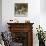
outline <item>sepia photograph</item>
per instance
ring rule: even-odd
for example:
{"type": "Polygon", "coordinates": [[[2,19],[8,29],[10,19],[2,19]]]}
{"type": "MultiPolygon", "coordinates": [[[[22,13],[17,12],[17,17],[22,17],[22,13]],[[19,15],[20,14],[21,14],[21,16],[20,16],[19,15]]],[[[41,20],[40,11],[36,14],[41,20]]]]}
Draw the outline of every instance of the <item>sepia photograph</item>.
{"type": "Polygon", "coordinates": [[[27,17],[28,9],[28,3],[15,3],[15,11],[14,9],[15,13],[15,16],[25,16],[26,15],[27,17]]]}

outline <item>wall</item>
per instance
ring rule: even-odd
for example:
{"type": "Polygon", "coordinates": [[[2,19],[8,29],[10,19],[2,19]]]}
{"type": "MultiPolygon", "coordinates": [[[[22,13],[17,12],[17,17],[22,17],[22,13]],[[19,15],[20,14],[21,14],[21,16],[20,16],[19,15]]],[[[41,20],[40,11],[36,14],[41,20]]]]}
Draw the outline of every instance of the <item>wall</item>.
{"type": "Polygon", "coordinates": [[[2,0],[0,0],[0,31],[2,31],[2,0]]]}
{"type": "MultiPolygon", "coordinates": [[[[3,0],[2,3],[2,18],[3,26],[5,26],[7,22],[11,19],[15,19],[16,18],[21,22],[24,22],[25,18],[28,18],[31,22],[38,23],[36,22],[40,23],[39,22],[40,17],[39,19],[40,13],[40,0],[34,0],[36,1],[33,0],[29,1],[31,0],[26,0],[23,2],[28,3],[28,9],[29,7],[28,12],[28,16],[26,17],[14,17],[14,3],[18,1],[13,0],[15,1],[11,0],[3,0]],[[22,20],[22,18],[23,18],[23,19],[22,20]],[[20,21],[20,20],[21,20],[22,21],[20,21]],[[37,20],[38,20],[38,21],[37,22],[37,20]]],[[[21,0],[20,2],[22,2],[21,0]]]]}
{"type": "Polygon", "coordinates": [[[40,0],[40,23],[43,28],[44,31],[46,31],[46,20],[45,22],[46,18],[46,0],[40,0]]]}

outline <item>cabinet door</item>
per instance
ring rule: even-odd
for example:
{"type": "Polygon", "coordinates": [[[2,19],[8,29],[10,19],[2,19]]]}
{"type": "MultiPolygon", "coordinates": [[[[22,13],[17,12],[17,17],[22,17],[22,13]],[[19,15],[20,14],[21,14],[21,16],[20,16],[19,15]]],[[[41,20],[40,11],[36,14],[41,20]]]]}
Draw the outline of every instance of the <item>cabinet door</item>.
{"type": "Polygon", "coordinates": [[[12,32],[12,38],[13,42],[18,43],[19,45],[19,43],[23,45],[21,46],[28,46],[28,32],[12,32]]]}

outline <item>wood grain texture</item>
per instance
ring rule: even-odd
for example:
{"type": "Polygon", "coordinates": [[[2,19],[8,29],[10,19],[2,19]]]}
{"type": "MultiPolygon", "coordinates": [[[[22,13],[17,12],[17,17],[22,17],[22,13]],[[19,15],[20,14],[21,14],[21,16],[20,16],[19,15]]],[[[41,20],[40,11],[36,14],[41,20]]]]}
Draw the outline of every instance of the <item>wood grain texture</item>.
{"type": "Polygon", "coordinates": [[[31,29],[33,29],[32,25],[34,24],[32,23],[6,23],[9,25],[8,29],[9,27],[9,31],[16,33],[17,32],[27,32],[28,34],[28,38],[27,36],[28,40],[28,46],[33,46],[33,30],[31,29]]]}

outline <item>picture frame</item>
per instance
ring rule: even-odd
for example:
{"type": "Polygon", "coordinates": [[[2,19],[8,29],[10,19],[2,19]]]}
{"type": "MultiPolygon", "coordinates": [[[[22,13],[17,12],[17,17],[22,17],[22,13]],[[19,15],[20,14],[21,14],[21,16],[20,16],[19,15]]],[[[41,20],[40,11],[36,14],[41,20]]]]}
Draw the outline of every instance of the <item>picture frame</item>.
{"type": "Polygon", "coordinates": [[[28,3],[15,3],[14,6],[15,6],[14,9],[14,16],[18,17],[22,17],[23,16],[24,17],[28,15],[28,3]]]}

